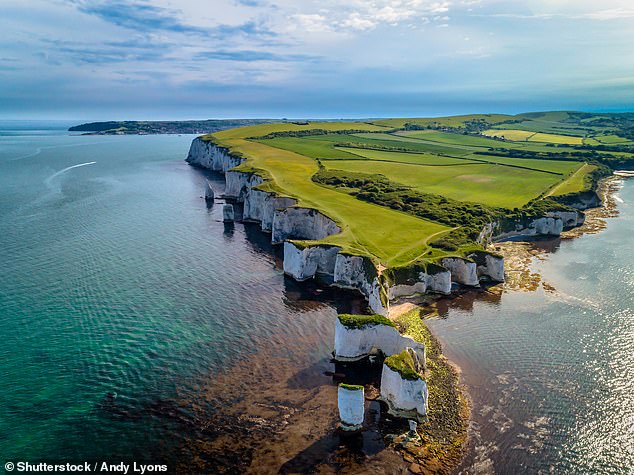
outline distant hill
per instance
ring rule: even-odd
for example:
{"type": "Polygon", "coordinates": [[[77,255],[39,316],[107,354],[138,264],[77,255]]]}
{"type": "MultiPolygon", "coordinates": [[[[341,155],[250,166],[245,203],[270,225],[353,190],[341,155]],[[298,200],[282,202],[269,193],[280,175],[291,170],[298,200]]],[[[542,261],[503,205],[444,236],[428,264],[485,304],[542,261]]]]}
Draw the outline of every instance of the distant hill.
{"type": "Polygon", "coordinates": [[[280,120],[270,119],[227,119],[225,120],[213,119],[208,120],[176,121],[116,121],[96,122],[86,123],[68,128],[70,132],[84,132],[88,134],[107,135],[150,134],[203,134],[236,127],[281,122],[280,120]]]}

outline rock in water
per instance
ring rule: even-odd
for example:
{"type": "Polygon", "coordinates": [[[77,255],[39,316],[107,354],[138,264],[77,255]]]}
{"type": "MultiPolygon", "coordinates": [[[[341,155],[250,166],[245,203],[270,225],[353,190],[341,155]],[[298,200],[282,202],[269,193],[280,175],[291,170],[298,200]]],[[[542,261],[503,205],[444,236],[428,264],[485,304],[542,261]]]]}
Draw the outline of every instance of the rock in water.
{"type": "Polygon", "coordinates": [[[213,202],[215,195],[214,197],[214,192],[209,182],[207,182],[207,185],[205,191],[205,200],[209,202],[213,202]]]}
{"type": "Polygon", "coordinates": [[[428,389],[426,381],[417,372],[421,365],[413,359],[416,352],[408,348],[399,354],[388,357],[384,361],[381,379],[381,399],[388,404],[388,412],[393,415],[417,419],[427,414],[428,396],[428,389]]]}
{"type": "Polygon", "coordinates": [[[364,387],[359,385],[349,385],[341,383],[338,388],[338,405],[342,430],[358,430],[362,427],[364,419],[364,387]]]}
{"type": "Polygon", "coordinates": [[[234,209],[232,204],[225,204],[223,207],[223,222],[227,223],[234,222],[234,209]]]}

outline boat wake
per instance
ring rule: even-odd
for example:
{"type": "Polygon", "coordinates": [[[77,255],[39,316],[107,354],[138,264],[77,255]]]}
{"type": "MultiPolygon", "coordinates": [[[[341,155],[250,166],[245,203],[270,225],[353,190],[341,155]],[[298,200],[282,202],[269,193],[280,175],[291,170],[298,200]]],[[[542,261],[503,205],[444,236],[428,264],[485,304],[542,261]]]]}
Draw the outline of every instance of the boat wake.
{"type": "Polygon", "coordinates": [[[53,174],[47,178],[46,177],[45,183],[50,187],[54,179],[72,169],[90,165],[98,163],[95,161],[91,161],[93,162],[88,162],[74,165],[67,167],[53,174]]]}

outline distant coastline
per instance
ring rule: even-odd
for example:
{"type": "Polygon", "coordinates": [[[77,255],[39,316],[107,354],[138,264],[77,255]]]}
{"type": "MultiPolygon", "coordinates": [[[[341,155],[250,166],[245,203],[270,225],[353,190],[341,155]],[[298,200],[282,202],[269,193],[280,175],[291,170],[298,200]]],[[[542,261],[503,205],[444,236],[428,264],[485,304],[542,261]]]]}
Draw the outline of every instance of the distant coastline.
{"type": "Polygon", "coordinates": [[[67,131],[74,132],[83,132],[83,135],[144,135],[167,134],[201,134],[219,131],[231,128],[252,125],[280,122],[280,120],[268,119],[228,119],[224,120],[216,119],[211,119],[207,120],[171,121],[112,121],[94,122],[86,123],[70,127],[67,131]]]}
{"type": "MultiPolygon", "coordinates": [[[[205,134],[233,128],[274,123],[285,123],[303,125],[309,123],[303,119],[218,119],[171,121],[108,121],[90,122],[68,127],[69,132],[83,132],[83,135],[145,135],[168,134],[205,134]]],[[[320,119],[326,122],[335,121],[335,119],[320,119]]],[[[345,122],[350,122],[344,119],[336,119],[336,121],[345,122]]]]}

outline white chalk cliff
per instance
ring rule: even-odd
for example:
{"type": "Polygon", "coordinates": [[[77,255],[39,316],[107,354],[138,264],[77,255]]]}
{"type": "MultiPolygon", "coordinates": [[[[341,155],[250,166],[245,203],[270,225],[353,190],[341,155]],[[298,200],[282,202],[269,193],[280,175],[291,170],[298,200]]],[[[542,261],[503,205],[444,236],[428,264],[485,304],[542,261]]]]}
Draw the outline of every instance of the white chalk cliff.
{"type": "Polygon", "coordinates": [[[477,266],[475,262],[462,258],[456,257],[442,258],[440,263],[451,272],[451,280],[462,285],[478,287],[479,285],[479,280],[477,274],[477,266]]]}
{"type": "Polygon", "coordinates": [[[300,282],[311,278],[318,274],[334,277],[335,261],[340,248],[335,246],[327,246],[323,245],[311,246],[300,246],[288,241],[284,243],[284,258],[283,262],[284,272],[300,282]]]}
{"type": "Polygon", "coordinates": [[[287,207],[289,208],[275,210],[273,219],[272,230],[272,240],[273,244],[281,243],[289,239],[314,240],[321,240],[333,234],[337,234],[341,231],[340,227],[332,220],[316,210],[308,208],[296,207],[287,207]]]}
{"type": "Polygon", "coordinates": [[[399,371],[391,369],[388,365],[384,363],[382,371],[380,392],[382,400],[386,402],[390,413],[397,416],[418,417],[426,415],[428,407],[428,387],[426,381],[420,377],[416,379],[408,379],[401,375],[399,371]]]}
{"type": "Polygon", "coordinates": [[[369,322],[359,328],[350,328],[344,325],[338,317],[336,321],[334,358],[339,361],[355,361],[371,355],[382,353],[385,357],[400,353],[409,347],[415,351],[420,361],[426,362],[426,352],[425,345],[414,340],[410,337],[401,335],[399,331],[393,326],[374,322],[369,322]]]}
{"type": "MultiPolygon", "coordinates": [[[[504,281],[504,262],[501,257],[492,255],[476,258],[449,257],[442,259],[432,271],[423,270],[404,279],[389,280],[382,277],[369,257],[352,255],[335,246],[292,241],[319,241],[342,230],[333,220],[316,210],[299,206],[296,199],[260,189],[264,179],[255,172],[235,170],[245,159],[232,153],[226,148],[196,137],[192,143],[186,161],[193,165],[224,173],[226,178],[225,197],[244,203],[243,220],[260,223],[262,231],[272,233],[272,243],[284,243],[284,272],[297,280],[305,280],[320,275],[329,276],[335,286],[357,290],[367,298],[370,307],[376,314],[387,315],[391,300],[431,292],[450,294],[453,283],[468,286],[479,286],[480,279],[504,281]]],[[[497,222],[485,226],[478,239],[484,244],[493,241],[517,236],[558,235],[566,228],[580,225],[585,217],[582,212],[568,211],[553,212],[524,224],[517,223],[513,228],[501,233],[497,222]]],[[[592,196],[588,196],[581,205],[594,203],[592,196]]]]}
{"type": "Polygon", "coordinates": [[[364,394],[364,388],[344,385],[339,385],[338,390],[338,407],[343,430],[355,430],[361,428],[364,420],[364,405],[365,401],[364,394]]]}

